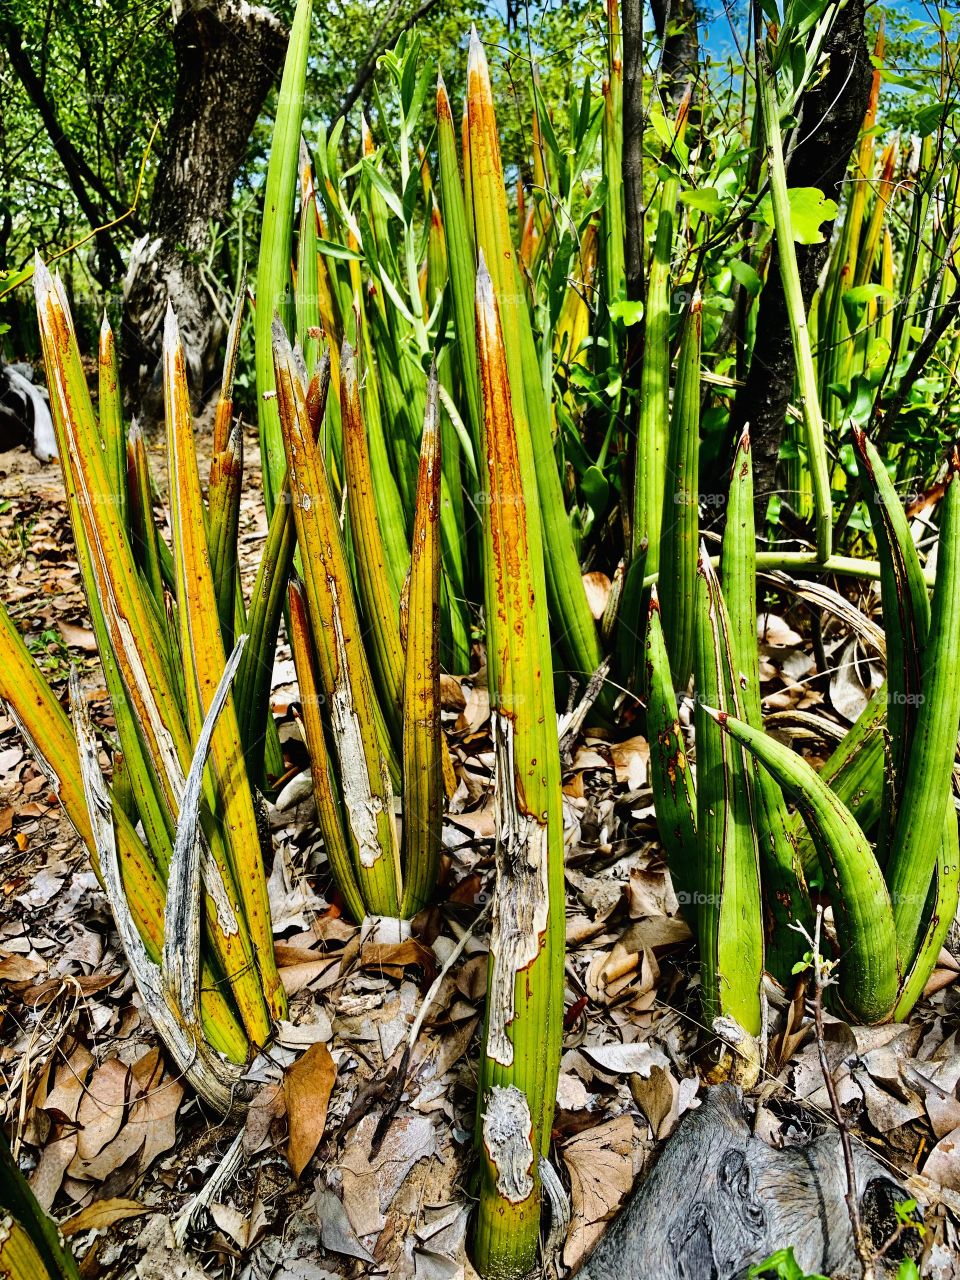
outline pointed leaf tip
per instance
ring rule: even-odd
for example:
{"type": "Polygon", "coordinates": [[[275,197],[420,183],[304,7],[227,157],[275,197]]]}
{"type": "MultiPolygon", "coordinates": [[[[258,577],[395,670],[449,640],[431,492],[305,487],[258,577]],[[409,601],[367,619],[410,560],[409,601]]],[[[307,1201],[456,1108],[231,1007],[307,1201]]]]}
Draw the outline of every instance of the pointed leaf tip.
{"type": "Polygon", "coordinates": [[[472,25],[468,51],[468,77],[473,73],[479,73],[486,78],[489,74],[484,46],[479,36],[475,25],[472,25]]]}
{"type": "Polygon", "coordinates": [[[35,295],[38,304],[46,300],[54,290],[54,282],[50,272],[40,256],[39,251],[35,251],[34,264],[34,274],[33,278],[35,295]]]}
{"type": "Polygon", "coordinates": [[[172,305],[172,302],[168,300],[164,320],[164,326],[163,337],[164,345],[176,346],[179,342],[179,328],[177,318],[172,305]]]}
{"type": "Polygon", "coordinates": [[[285,355],[291,354],[291,349],[289,339],[285,327],[281,318],[276,311],[271,324],[271,334],[273,346],[278,349],[285,355]]]}

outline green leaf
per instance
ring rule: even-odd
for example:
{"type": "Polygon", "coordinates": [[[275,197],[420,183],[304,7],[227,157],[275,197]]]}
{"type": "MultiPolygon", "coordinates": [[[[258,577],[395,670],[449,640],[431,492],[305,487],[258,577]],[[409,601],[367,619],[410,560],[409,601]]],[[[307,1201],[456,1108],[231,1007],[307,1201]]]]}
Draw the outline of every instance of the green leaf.
{"type": "Polygon", "coordinates": [[[755,297],[760,291],[762,284],[760,276],[750,264],[735,258],[728,263],[730,272],[751,297],[755,297]]]}
{"type": "Polygon", "coordinates": [[[724,206],[717,187],[705,187],[704,188],[682,191],[679,196],[680,202],[691,208],[699,210],[711,216],[718,216],[723,212],[724,206]]]}
{"type": "Polygon", "coordinates": [[[337,259],[359,261],[363,260],[360,253],[344,245],[322,238],[317,238],[317,250],[325,256],[337,259]]]}
{"type": "Polygon", "coordinates": [[[625,327],[630,327],[636,324],[642,319],[644,312],[643,302],[639,300],[620,300],[609,305],[609,314],[615,320],[620,320],[625,327]]]}
{"type": "MultiPolygon", "coordinates": [[[[788,189],[791,220],[794,242],[801,244],[821,244],[825,238],[820,229],[822,223],[837,218],[838,207],[835,201],[826,198],[820,189],[812,187],[797,187],[788,189]]],[[[767,226],[774,227],[774,216],[769,193],[760,203],[758,212],[767,226]]]]}
{"type": "Polygon", "coordinates": [[[609,498],[609,485],[601,470],[596,466],[590,466],[585,472],[581,480],[581,488],[586,502],[597,518],[601,518],[607,509],[609,498]]]}

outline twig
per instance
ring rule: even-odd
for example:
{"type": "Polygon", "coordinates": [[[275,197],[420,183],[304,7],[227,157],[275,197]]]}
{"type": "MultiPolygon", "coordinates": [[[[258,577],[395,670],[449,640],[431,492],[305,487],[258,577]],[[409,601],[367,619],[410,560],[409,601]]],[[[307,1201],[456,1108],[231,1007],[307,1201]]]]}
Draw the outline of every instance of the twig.
{"type": "Polygon", "coordinates": [[[173,1225],[174,1238],[178,1246],[182,1248],[191,1225],[199,1210],[207,1207],[214,1201],[228,1181],[233,1177],[240,1165],[242,1157],[242,1147],[245,1131],[242,1127],[201,1190],[187,1204],[174,1220],[173,1225]]]}
{"type": "Polygon", "coordinates": [[[823,1013],[823,991],[833,981],[830,976],[831,964],[823,959],[820,948],[823,908],[818,905],[812,948],[811,964],[814,980],[814,996],[813,1005],[816,1041],[821,1069],[833,1113],[840,1133],[847,1183],[846,1199],[856,1251],[862,1267],[863,1280],[875,1280],[875,1264],[871,1246],[866,1238],[861,1219],[853,1153],[848,1126],[840,1104],[827,1055],[824,1032],[823,1013]]]}
{"type": "Polygon", "coordinates": [[[573,753],[577,738],[589,712],[605,685],[610,666],[610,661],[607,657],[592,675],[586,687],[583,697],[576,707],[558,716],[558,730],[560,741],[561,762],[567,767],[572,763],[573,753]]]}
{"type": "Polygon", "coordinates": [[[465,931],[444,963],[424,997],[411,1029],[389,1093],[387,1103],[379,1120],[371,1142],[371,1155],[375,1156],[400,1103],[406,1085],[412,1054],[427,1014],[431,1008],[445,977],[459,958],[480,922],[485,918],[489,910],[488,903],[465,931]]]}

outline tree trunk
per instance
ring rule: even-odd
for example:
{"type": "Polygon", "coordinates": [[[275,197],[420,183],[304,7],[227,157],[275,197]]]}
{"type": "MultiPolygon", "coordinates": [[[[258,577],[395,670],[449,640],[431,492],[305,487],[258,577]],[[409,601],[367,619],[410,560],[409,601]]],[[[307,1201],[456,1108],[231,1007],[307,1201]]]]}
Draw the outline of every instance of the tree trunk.
{"type": "MultiPolygon", "coordinates": [[[[739,1280],[776,1250],[790,1245],[801,1269],[845,1280],[861,1275],[846,1202],[847,1177],[838,1133],[832,1126],[808,1143],[778,1150],[753,1135],[738,1092],[729,1083],[710,1090],[706,1101],[686,1118],[666,1144],[652,1173],[643,1181],[578,1274],[578,1280],[739,1280]]],[[[854,1148],[853,1163],[861,1215],[874,1249],[879,1249],[896,1227],[894,1204],[908,1193],[859,1142],[854,1148]]],[[[876,1265],[878,1277],[895,1271],[898,1248],[876,1265]]]]}
{"type": "MultiPolygon", "coordinates": [[[[803,94],[799,119],[800,141],[789,160],[789,187],[816,187],[839,203],[847,167],[865,116],[872,77],[872,67],[864,30],[864,0],[850,0],[839,12],[825,48],[830,60],[826,77],[803,94]]],[[[765,286],[761,294],[753,354],[746,382],[736,395],[731,422],[731,440],[737,440],[745,424],[749,423],[753,450],[758,529],[764,527],[768,498],[777,488],[777,461],[784,431],[787,408],[793,391],[795,364],[777,251],[774,247],[765,286]]],[[[797,258],[805,307],[809,308],[829,247],[829,241],[814,245],[797,245],[797,258]]]]}
{"type": "Polygon", "coordinates": [[[676,103],[683,99],[688,84],[697,81],[699,53],[696,0],[652,0],[651,7],[657,34],[664,43],[659,72],[661,89],[667,98],[676,103]]]}
{"type": "Polygon", "coordinates": [[[122,353],[125,393],[148,418],[158,413],[160,360],[164,314],[169,300],[177,314],[194,396],[202,396],[207,390],[225,328],[199,268],[210,249],[211,226],[227,218],[234,184],[255,122],[282,63],[288,33],[270,9],[240,0],[182,0],[174,5],[173,41],[177,74],[174,107],[165,131],[166,144],[155,181],[148,233],[134,244],[124,289],[122,353]]]}
{"type": "Polygon", "coordinates": [[[642,180],[643,132],[643,104],[642,100],[643,78],[642,54],[643,42],[643,0],[624,0],[622,12],[623,68],[623,141],[622,170],[625,210],[625,260],[627,297],[632,300],[642,300],[644,295],[643,185],[642,180]]]}

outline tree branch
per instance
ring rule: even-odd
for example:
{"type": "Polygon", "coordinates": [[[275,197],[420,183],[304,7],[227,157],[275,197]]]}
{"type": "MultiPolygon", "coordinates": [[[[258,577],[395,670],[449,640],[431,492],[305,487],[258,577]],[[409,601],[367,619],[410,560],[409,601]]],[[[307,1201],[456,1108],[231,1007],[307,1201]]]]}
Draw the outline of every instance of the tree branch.
{"type": "Polygon", "coordinates": [[[401,35],[412,27],[438,4],[440,0],[421,0],[420,4],[402,22],[393,32],[388,39],[383,39],[384,33],[397,8],[396,3],[392,6],[390,12],[377,29],[367,51],[353,84],[341,103],[339,116],[346,116],[361,96],[375,72],[377,62],[382,53],[392,48],[401,35]]]}

